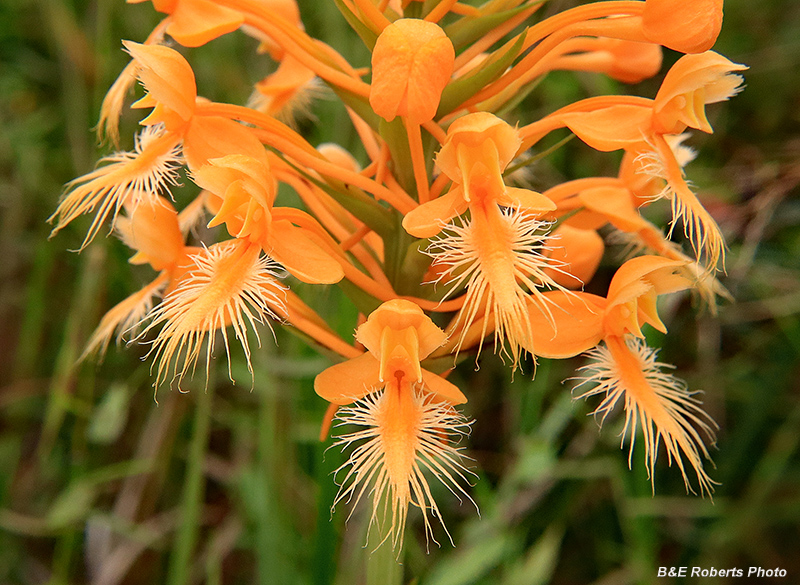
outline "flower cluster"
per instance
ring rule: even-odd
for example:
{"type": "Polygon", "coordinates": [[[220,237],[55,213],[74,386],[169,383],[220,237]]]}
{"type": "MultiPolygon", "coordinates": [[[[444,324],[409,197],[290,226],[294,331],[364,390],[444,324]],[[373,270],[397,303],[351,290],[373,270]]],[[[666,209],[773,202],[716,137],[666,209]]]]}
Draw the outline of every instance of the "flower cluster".
{"type": "Polygon", "coordinates": [[[461,358],[479,359],[485,341],[513,368],[536,358],[562,359],[586,353],[590,362],[577,372],[581,396],[601,396],[596,412],[602,420],[621,401],[631,456],[639,426],[651,480],[660,443],[682,474],[688,490],[711,494],[714,483],[703,468],[714,426],[695,398],[644,343],[643,326],[667,331],[657,312],[657,297],[694,287],[711,307],[724,291],[715,276],[724,266],[725,246],[719,226],[694,193],[682,170],[694,154],[681,144],[689,130],[712,132],[705,107],[739,92],[743,67],[710,50],[721,28],[722,0],[625,0],[588,3],[541,20],[541,0],[489,0],[477,6],[453,0],[342,0],[336,5],[372,54],[370,68],[356,68],[333,48],[307,35],[294,0],[151,0],[156,10],[167,15],[143,43],[123,42],[131,60],[103,101],[99,130],[115,144],[126,96],[138,78],[145,94],[130,107],[147,110],[132,151],[110,154],[95,170],[71,183],[51,219],[59,230],[83,214],[94,215],[82,246],[88,245],[105,223],[135,252],[130,262],[152,266],[154,280],[107,312],[85,351],[103,353],[112,338],[133,338],[150,344],[155,384],[177,385],[201,363],[207,368],[219,336],[227,351],[231,329],[250,361],[249,335],[258,336],[258,325],[292,327],[343,360],[317,376],[315,391],[330,404],[322,435],[334,424],[359,426],[335,439],[351,456],[338,475],[343,484],[337,500],[371,498],[373,522],[391,527],[385,537],[399,548],[410,505],[422,510],[427,535],[434,536],[429,516],[442,518],[427,481],[433,477],[467,498],[459,439],[468,433],[469,421],[455,409],[468,398],[445,377],[461,358]],[[256,38],[276,69],[256,84],[247,106],[214,102],[200,96],[191,65],[166,37],[183,47],[198,47],[238,30],[256,38]],[[609,94],[578,100],[524,125],[510,113],[553,70],[594,72],[630,84],[654,76],[662,69],[662,46],[683,54],[667,72],[654,98],[609,94]],[[550,133],[567,131],[600,152],[623,151],[617,176],[575,178],[538,192],[512,185],[512,173],[534,161],[550,133]],[[324,85],[341,98],[367,155],[363,165],[339,145],[310,143],[295,129],[294,115],[308,107],[324,85]],[[340,285],[363,315],[353,339],[344,339],[292,290],[294,279],[313,285],[340,285]],[[585,292],[605,253],[607,238],[621,236],[635,252],[617,268],[604,297],[585,292]],[[176,202],[170,194],[182,168],[197,187],[195,200],[176,202]],[[644,218],[647,206],[668,199],[673,220],[663,229],[644,218]],[[302,204],[288,207],[277,194],[281,183],[295,192],[302,204]],[[214,241],[199,242],[191,229],[206,221],[214,241]]]}

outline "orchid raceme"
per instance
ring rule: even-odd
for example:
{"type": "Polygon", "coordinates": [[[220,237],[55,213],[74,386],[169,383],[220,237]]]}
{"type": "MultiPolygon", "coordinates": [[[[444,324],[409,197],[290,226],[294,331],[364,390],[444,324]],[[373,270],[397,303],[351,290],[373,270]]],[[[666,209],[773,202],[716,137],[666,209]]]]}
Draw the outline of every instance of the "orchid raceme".
{"type": "Polygon", "coordinates": [[[100,129],[116,144],[125,95],[140,81],[132,110],[146,110],[130,148],[104,156],[96,168],[70,183],[52,218],[57,233],[91,215],[81,250],[105,227],[135,253],[129,261],[153,271],[146,284],[110,309],[90,338],[84,355],[104,353],[112,338],[146,344],[154,385],[185,389],[198,364],[208,377],[216,349],[223,343],[232,380],[230,337],[237,339],[252,379],[259,375],[251,360],[266,328],[289,328],[339,362],[316,375],[314,390],[329,405],[321,429],[349,427],[333,441],[349,454],[336,476],[341,488],[333,504],[371,502],[370,528],[400,556],[411,509],[419,508],[426,537],[435,541],[432,517],[444,524],[445,504],[434,500],[433,478],[459,498],[470,499],[460,441],[472,425],[457,409],[468,397],[445,376],[465,359],[484,360],[487,341],[518,376],[534,376],[537,360],[588,355],[589,365],[577,366],[581,397],[601,396],[595,413],[602,422],[619,403],[625,410],[622,440],[643,444],[645,466],[655,489],[659,445],[681,474],[689,491],[712,492],[714,482],[703,467],[715,426],[695,397],[644,342],[648,329],[667,332],[657,298],[693,289],[711,307],[728,295],[720,279],[725,253],[723,230],[691,185],[692,150],[682,144],[691,130],[712,133],[707,106],[728,100],[741,90],[744,67],[711,50],[722,22],[722,0],[597,1],[539,19],[539,0],[490,1],[476,6],[453,2],[339,1],[335,4],[371,55],[358,63],[307,33],[294,0],[151,0],[163,19],[143,42],[123,41],[131,60],[102,102],[100,129]],[[184,48],[211,52],[216,39],[227,34],[248,34],[264,68],[244,104],[210,101],[212,79],[196,75],[184,48]],[[638,83],[662,72],[663,47],[684,53],[667,72],[655,96],[607,95],[545,106],[547,113],[536,120],[518,107],[557,70],[609,76],[616,83],[638,83]],[[566,130],[582,140],[576,151],[623,152],[610,176],[579,175],[538,172],[536,162],[563,143],[566,130]],[[338,285],[359,314],[344,333],[326,320],[311,288],[338,285]],[[326,101],[341,100],[340,115],[351,127],[330,128],[314,101],[324,93],[326,101]],[[659,221],[659,199],[671,206],[671,222],[659,221]],[[628,247],[624,262],[611,252],[620,241],[628,247]]]}

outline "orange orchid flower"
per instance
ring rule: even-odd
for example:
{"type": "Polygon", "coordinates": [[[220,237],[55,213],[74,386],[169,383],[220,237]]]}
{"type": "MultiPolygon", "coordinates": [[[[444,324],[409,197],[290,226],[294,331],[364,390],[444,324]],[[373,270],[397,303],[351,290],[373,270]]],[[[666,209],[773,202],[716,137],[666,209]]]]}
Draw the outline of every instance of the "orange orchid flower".
{"type": "Polygon", "coordinates": [[[445,342],[446,336],[413,302],[402,300],[383,302],[356,331],[356,338],[369,352],[326,369],[315,380],[315,391],[323,398],[334,404],[345,405],[336,412],[340,424],[355,424],[366,429],[337,437],[336,444],[346,447],[357,444],[349,459],[339,471],[348,468],[335,503],[353,497],[355,506],[366,492],[373,493],[372,522],[379,523],[388,516],[392,546],[400,550],[409,505],[418,506],[423,513],[426,534],[434,540],[427,511],[441,520],[441,515],[431,495],[423,469],[427,469],[433,476],[470,499],[458,481],[466,471],[460,462],[462,454],[450,444],[450,438],[468,433],[469,423],[452,406],[467,401],[458,388],[443,378],[421,367],[420,362],[445,342]]]}
{"type": "Polygon", "coordinates": [[[461,347],[471,323],[490,310],[495,318],[495,347],[501,345],[517,366],[530,335],[526,306],[529,295],[538,296],[540,287],[559,287],[544,269],[554,266],[543,253],[547,245],[547,224],[539,219],[541,215],[555,209],[555,203],[537,192],[505,186],[502,172],[515,156],[521,141],[515,129],[491,113],[468,114],[454,122],[448,131],[447,139],[437,157],[437,164],[455,184],[448,194],[420,206],[405,215],[403,226],[412,236],[431,237],[447,227],[441,236],[432,242],[427,252],[439,266],[440,281],[450,287],[450,294],[465,284],[468,296],[456,320],[462,327],[461,347]],[[470,219],[447,225],[448,220],[470,209],[470,219]]]}
{"type": "Polygon", "coordinates": [[[538,311],[531,311],[537,353],[545,357],[566,358],[587,351],[592,363],[580,369],[586,374],[580,385],[590,384],[594,386],[578,397],[583,398],[604,394],[604,400],[595,411],[602,421],[622,398],[626,413],[623,440],[630,430],[629,464],[632,457],[635,440],[635,425],[641,424],[645,444],[645,461],[649,477],[654,486],[654,469],[659,443],[663,440],[670,466],[674,460],[682,474],[688,491],[693,491],[685,466],[684,457],[694,470],[701,493],[713,493],[713,483],[703,468],[702,458],[710,458],[700,433],[712,440],[714,423],[699,407],[699,403],[686,388],[685,384],[664,371],[668,366],[656,360],[657,353],[644,344],[641,328],[646,323],[665,333],[666,328],[657,313],[656,298],[660,295],[687,289],[692,282],[678,272],[683,263],[653,256],[641,256],[627,261],[616,273],[610,285],[607,298],[579,292],[568,295],[561,291],[545,292],[551,302],[552,319],[542,318],[538,311]],[[597,345],[603,339],[604,346],[597,345]]]}
{"type": "Polygon", "coordinates": [[[192,179],[219,201],[210,200],[209,204],[215,209],[215,216],[208,225],[211,227],[225,223],[230,234],[237,238],[245,238],[263,248],[265,252],[298,279],[311,284],[328,284],[337,282],[345,276],[340,263],[318,244],[313,233],[301,227],[297,227],[288,219],[282,218],[282,209],[273,207],[276,190],[276,180],[272,178],[266,156],[262,160],[235,154],[210,160],[208,164],[196,170],[192,179]]]}
{"type": "Polygon", "coordinates": [[[264,148],[250,130],[235,121],[217,116],[207,116],[197,113],[198,102],[194,74],[188,62],[176,51],[167,47],[126,42],[125,46],[137,62],[137,74],[148,93],[131,107],[152,108],[152,112],[140,123],[145,126],[137,138],[133,152],[119,152],[100,160],[105,164],[72,183],[50,220],[58,220],[53,232],[56,233],[80,215],[98,210],[82,245],[81,250],[92,240],[108,216],[115,218],[123,206],[168,193],[170,185],[178,184],[178,169],[185,162],[190,169],[199,168],[210,159],[236,153],[258,158],[265,157],[264,148]]]}
{"type": "Polygon", "coordinates": [[[654,117],[653,124],[655,132],[659,134],[681,134],[687,127],[697,129],[707,133],[713,132],[705,113],[705,105],[727,100],[742,90],[743,78],[733,72],[747,70],[747,66],[735,63],[712,51],[698,54],[685,55],[674,64],[665,77],[654,101],[654,117]]]}
{"type": "Polygon", "coordinates": [[[672,204],[673,226],[680,219],[684,225],[684,231],[698,255],[706,254],[709,267],[715,267],[724,257],[724,239],[714,219],[702,205],[684,179],[680,158],[674,149],[675,141],[666,137],[678,135],[688,127],[711,133],[711,128],[705,116],[705,104],[726,100],[738,91],[742,80],[731,72],[746,69],[743,65],[734,64],[718,54],[709,51],[701,54],[687,55],[679,59],[667,75],[654,101],[636,98],[613,103],[614,99],[592,98],[584,102],[585,110],[576,105],[552,116],[559,119],[586,143],[601,151],[625,150],[635,152],[647,162],[639,167],[648,175],[664,181],[664,186],[653,199],[667,198],[672,204]]]}

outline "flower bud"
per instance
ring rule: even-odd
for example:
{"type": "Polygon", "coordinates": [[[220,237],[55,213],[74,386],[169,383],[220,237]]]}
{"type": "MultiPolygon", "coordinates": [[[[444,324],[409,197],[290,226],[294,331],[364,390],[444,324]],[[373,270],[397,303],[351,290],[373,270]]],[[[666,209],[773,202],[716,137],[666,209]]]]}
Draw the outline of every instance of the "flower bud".
{"type": "Polygon", "coordinates": [[[385,28],[378,38],[373,51],[372,60],[373,75],[369,99],[371,107],[380,116],[390,122],[396,115],[407,116],[414,123],[420,124],[432,120],[436,113],[442,93],[452,74],[455,56],[452,43],[439,26],[433,23],[416,19],[400,19],[385,28]]]}
{"type": "Polygon", "coordinates": [[[723,0],[647,0],[642,14],[644,35],[653,42],[683,53],[699,53],[709,50],[714,44],[721,30],[723,11],[723,0]]]}

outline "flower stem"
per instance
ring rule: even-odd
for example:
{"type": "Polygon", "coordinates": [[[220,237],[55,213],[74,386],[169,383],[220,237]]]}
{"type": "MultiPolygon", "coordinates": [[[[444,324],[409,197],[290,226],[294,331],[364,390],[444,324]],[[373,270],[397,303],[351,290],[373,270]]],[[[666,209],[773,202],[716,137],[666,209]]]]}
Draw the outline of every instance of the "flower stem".
{"type": "MultiPolygon", "coordinates": [[[[388,525],[381,526],[378,522],[370,527],[367,546],[363,549],[366,555],[366,585],[402,585],[403,581],[402,549],[398,552],[393,548],[391,535],[387,536],[383,531],[389,529],[388,525]]],[[[383,502],[378,509],[383,509],[383,502]]]]}
{"type": "Polygon", "coordinates": [[[211,415],[211,407],[214,385],[213,380],[209,380],[207,388],[203,391],[196,392],[197,400],[193,425],[193,432],[189,448],[189,455],[180,511],[180,524],[175,537],[174,550],[170,558],[167,581],[167,585],[184,585],[190,581],[193,552],[198,536],[205,483],[203,471],[203,465],[209,435],[211,415]]]}

